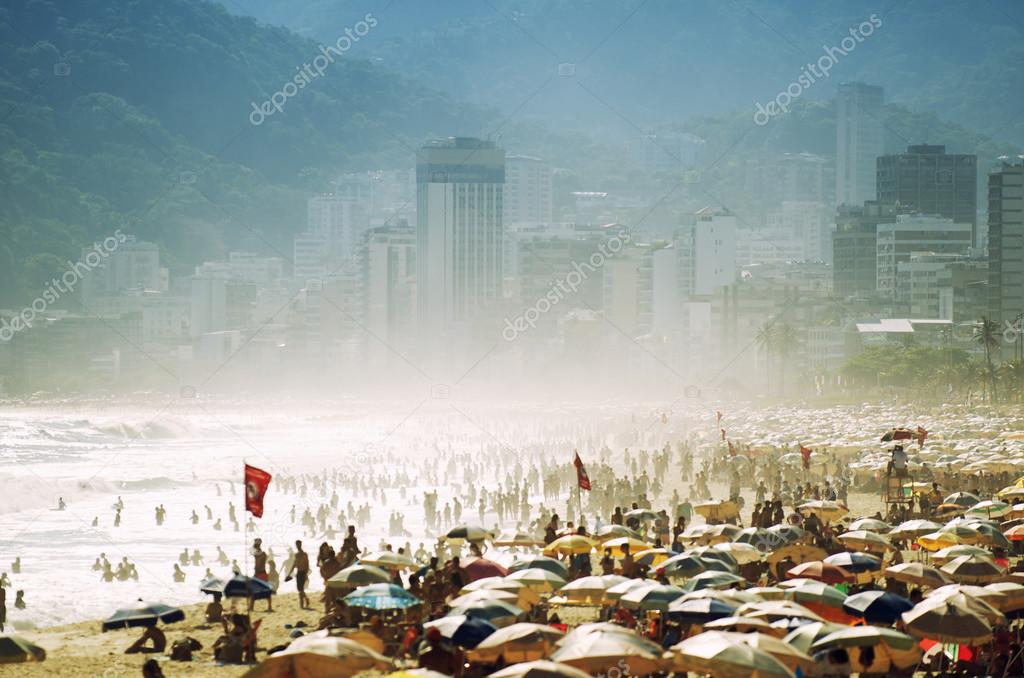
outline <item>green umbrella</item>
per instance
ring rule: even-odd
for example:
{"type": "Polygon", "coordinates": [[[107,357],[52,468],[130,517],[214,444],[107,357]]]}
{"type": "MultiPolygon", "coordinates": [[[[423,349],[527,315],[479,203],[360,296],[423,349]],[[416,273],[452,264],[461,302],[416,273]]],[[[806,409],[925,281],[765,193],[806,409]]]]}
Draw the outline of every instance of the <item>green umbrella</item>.
{"type": "Polygon", "coordinates": [[[18,636],[12,635],[0,636],[0,664],[9,663],[16,663],[42,661],[46,659],[46,652],[40,647],[18,636]]]}
{"type": "Polygon", "coordinates": [[[392,584],[374,584],[359,587],[342,600],[351,607],[360,607],[377,610],[398,609],[405,609],[422,603],[422,601],[400,587],[392,584]]]}

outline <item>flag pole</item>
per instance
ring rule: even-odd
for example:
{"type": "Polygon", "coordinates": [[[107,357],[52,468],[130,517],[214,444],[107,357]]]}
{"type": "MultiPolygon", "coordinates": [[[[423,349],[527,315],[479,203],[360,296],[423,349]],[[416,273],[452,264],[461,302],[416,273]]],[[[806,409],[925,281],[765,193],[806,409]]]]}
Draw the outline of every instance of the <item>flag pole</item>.
{"type": "Polygon", "coordinates": [[[254,606],[248,578],[249,577],[245,574],[248,570],[248,520],[244,518],[247,513],[247,486],[246,482],[245,471],[247,464],[245,457],[243,455],[243,476],[242,487],[243,499],[241,507],[240,506],[243,520],[243,561],[242,576],[246,587],[247,615],[251,612],[254,606]]]}

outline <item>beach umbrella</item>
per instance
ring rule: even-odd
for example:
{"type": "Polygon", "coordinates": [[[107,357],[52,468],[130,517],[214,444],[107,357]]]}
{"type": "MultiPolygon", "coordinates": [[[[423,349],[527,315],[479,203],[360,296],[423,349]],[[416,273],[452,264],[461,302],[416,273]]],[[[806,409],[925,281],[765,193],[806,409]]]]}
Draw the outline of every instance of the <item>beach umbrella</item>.
{"type": "Polygon", "coordinates": [[[496,538],[493,542],[495,546],[506,547],[535,547],[543,544],[543,541],[525,532],[516,532],[512,534],[503,534],[496,538]]]}
{"type": "Polygon", "coordinates": [[[876,572],[881,569],[881,560],[878,558],[869,554],[861,552],[841,552],[826,557],[823,562],[837,566],[850,573],[856,575],[861,573],[876,572]]]}
{"type": "Polygon", "coordinates": [[[521,570],[538,568],[547,570],[565,579],[568,579],[568,567],[563,563],[553,558],[541,555],[537,555],[515,560],[508,568],[509,572],[513,573],[521,570]]]}
{"type": "Polygon", "coordinates": [[[709,521],[719,521],[738,516],[739,511],[738,506],[735,502],[726,500],[712,500],[695,503],[692,507],[695,513],[702,516],[709,521]]]}
{"type": "Polygon", "coordinates": [[[549,570],[537,567],[518,570],[508,575],[509,580],[521,582],[538,593],[548,593],[553,592],[566,584],[566,579],[559,575],[549,570]]]}
{"type": "Polygon", "coordinates": [[[997,607],[1001,611],[1005,613],[1014,612],[1024,609],[1024,585],[1013,582],[1003,581],[988,584],[982,588],[1001,594],[1004,598],[997,607]]]}
{"type": "Polygon", "coordinates": [[[903,563],[886,568],[883,573],[886,578],[914,585],[935,588],[948,584],[952,582],[948,575],[936,568],[919,562],[903,563]]]}
{"type": "Polygon", "coordinates": [[[767,528],[767,531],[776,542],[782,541],[779,546],[787,544],[793,544],[797,542],[808,538],[808,532],[802,528],[795,525],[785,524],[778,524],[767,528]]]}
{"type": "Polygon", "coordinates": [[[961,544],[962,540],[955,534],[951,532],[938,531],[920,536],[917,540],[917,544],[922,548],[928,551],[940,551],[951,546],[961,544]]]}
{"type": "Polygon", "coordinates": [[[865,530],[854,530],[840,534],[837,538],[845,547],[865,551],[871,551],[882,552],[894,548],[891,542],[880,534],[865,530]]]}
{"type": "Polygon", "coordinates": [[[415,569],[419,566],[413,559],[405,555],[389,551],[378,551],[359,557],[358,562],[364,565],[370,565],[389,570],[415,569]]]}
{"type": "Polygon", "coordinates": [[[892,624],[899,620],[901,614],[913,608],[914,604],[905,598],[889,592],[878,590],[870,590],[847,597],[842,604],[843,610],[853,616],[860,617],[870,624],[878,623],[888,625],[892,624]]]}
{"type": "Polygon", "coordinates": [[[482,527],[474,525],[460,525],[448,531],[445,536],[446,540],[457,543],[465,542],[476,543],[493,539],[492,533],[482,527]]]}
{"type": "Polygon", "coordinates": [[[1024,523],[1013,526],[1003,532],[1003,533],[1006,538],[1011,541],[1020,541],[1024,540],[1024,523]]]}
{"type": "Polygon", "coordinates": [[[589,554],[598,544],[598,542],[580,534],[571,534],[557,538],[543,549],[543,554],[549,556],[562,555],[589,554]]]}
{"type": "Polygon", "coordinates": [[[1000,499],[1013,500],[1017,500],[1024,499],[1024,487],[1009,486],[999,491],[997,495],[1000,499]]]}
{"type": "Polygon", "coordinates": [[[784,589],[784,599],[795,601],[806,606],[810,604],[819,604],[834,608],[842,608],[843,604],[847,598],[846,594],[833,586],[819,581],[804,583],[800,586],[784,589]]]}
{"type": "Polygon", "coordinates": [[[782,640],[805,653],[809,653],[810,648],[815,641],[837,631],[847,628],[845,625],[828,622],[810,622],[801,624],[789,632],[782,640]]]}
{"type": "Polygon", "coordinates": [[[744,604],[737,611],[737,615],[769,619],[769,621],[775,621],[780,619],[799,618],[817,622],[825,621],[822,617],[800,604],[787,600],[769,601],[744,604]]]}
{"type": "Polygon", "coordinates": [[[718,561],[712,561],[684,553],[673,557],[665,561],[658,567],[657,571],[669,577],[691,577],[711,569],[717,569],[721,571],[726,571],[728,567],[718,561]]]}
{"type": "Polygon", "coordinates": [[[566,642],[550,656],[551,660],[567,664],[592,674],[605,671],[610,667],[617,666],[626,674],[640,676],[663,670],[666,662],[662,659],[659,647],[621,633],[596,632],[575,637],[571,642],[566,642]]]}
{"type": "Polygon", "coordinates": [[[947,504],[956,504],[956,505],[966,509],[980,502],[981,498],[973,494],[966,492],[956,492],[947,496],[942,503],[947,504]]]}
{"type": "Polygon", "coordinates": [[[781,636],[759,632],[748,633],[748,632],[734,634],[736,642],[742,642],[767,653],[785,665],[791,670],[795,671],[799,668],[805,675],[814,666],[815,662],[808,654],[781,640],[781,636]]]}
{"type": "Polygon", "coordinates": [[[620,537],[604,541],[601,546],[602,551],[610,549],[613,556],[617,558],[622,558],[625,554],[623,550],[624,546],[628,545],[630,552],[634,554],[652,547],[649,543],[630,537],[620,537]]]}
{"type": "Polygon", "coordinates": [[[591,678],[590,674],[565,664],[546,660],[539,660],[530,662],[518,663],[491,674],[489,678],[591,678]]]}
{"type": "Polygon", "coordinates": [[[460,595],[448,602],[449,606],[453,608],[480,602],[501,601],[513,605],[518,606],[518,597],[517,593],[493,589],[482,589],[460,595]]]}
{"type": "Polygon", "coordinates": [[[719,599],[711,598],[684,600],[676,599],[669,605],[667,615],[670,620],[682,624],[695,624],[702,625],[715,620],[734,615],[738,606],[719,599]]]}
{"type": "Polygon", "coordinates": [[[976,608],[951,598],[923,601],[901,616],[907,632],[918,638],[929,639],[945,643],[958,643],[970,645],[979,645],[992,639],[992,626],[982,613],[976,608]]]}
{"type": "Polygon", "coordinates": [[[614,585],[610,587],[605,591],[604,600],[604,604],[613,604],[618,602],[621,597],[632,590],[659,583],[654,580],[642,579],[628,579],[625,581],[614,585]]]}
{"type": "Polygon", "coordinates": [[[681,588],[685,593],[707,588],[712,588],[719,589],[745,586],[747,582],[744,578],[734,574],[725,572],[707,571],[691,577],[681,588]]]}
{"type": "Polygon", "coordinates": [[[785,596],[785,589],[777,586],[760,586],[756,587],[750,587],[743,592],[754,595],[758,600],[782,600],[785,596]]]}
{"type": "Polygon", "coordinates": [[[484,619],[459,615],[451,615],[423,623],[424,629],[437,628],[441,635],[460,647],[475,648],[481,641],[497,631],[497,627],[484,619]]]}
{"type": "Polygon", "coordinates": [[[362,585],[344,597],[343,602],[352,607],[359,607],[377,610],[405,609],[422,603],[422,601],[404,589],[393,584],[380,584],[362,585]]]}
{"type": "Polygon", "coordinates": [[[516,622],[525,612],[521,608],[499,600],[481,600],[453,608],[450,614],[482,619],[489,622],[499,629],[516,622]]]}
{"type": "MultiPolygon", "coordinates": [[[[515,596],[514,604],[519,607],[528,610],[541,601],[539,594],[538,594],[521,581],[512,580],[505,578],[496,578],[493,577],[482,580],[477,580],[485,583],[472,590],[479,591],[497,591],[516,595],[515,596]]],[[[462,589],[465,593],[466,586],[462,589]]],[[[478,582],[473,582],[470,586],[478,582]]]]}
{"type": "Polygon", "coordinates": [[[804,544],[792,544],[779,548],[766,556],[766,562],[773,566],[785,560],[789,560],[795,564],[800,564],[812,561],[819,561],[825,558],[828,554],[825,550],[818,547],[804,544]]]}
{"type": "Polygon", "coordinates": [[[357,642],[343,637],[329,636],[330,637],[299,638],[283,651],[272,654],[260,664],[244,674],[244,678],[302,678],[315,676],[319,678],[349,678],[360,672],[370,670],[385,670],[393,666],[392,660],[357,642]]]}
{"type": "Polygon", "coordinates": [[[787,666],[771,655],[735,638],[733,634],[716,631],[708,631],[688,638],[671,647],[672,657],[671,669],[676,672],[695,672],[713,675],[717,678],[731,678],[736,677],[765,678],[772,676],[791,678],[794,674],[787,666]]]}
{"type": "Polygon", "coordinates": [[[184,621],[185,617],[184,611],[179,608],[159,603],[142,602],[141,600],[131,605],[119,609],[102,623],[102,631],[114,629],[134,627],[149,627],[156,626],[159,621],[166,624],[184,621]]]}
{"type": "MultiPolygon", "coordinates": [[[[728,542],[716,544],[711,548],[715,551],[720,551],[727,554],[733,558],[737,564],[741,565],[759,562],[764,558],[764,554],[753,545],[736,542],[728,542]]],[[[713,557],[713,553],[708,553],[709,557],[713,557]]]]}
{"type": "Polygon", "coordinates": [[[740,605],[757,602],[762,602],[764,599],[749,593],[745,590],[727,589],[717,589],[707,588],[686,593],[676,601],[695,600],[705,599],[707,598],[719,600],[731,605],[740,605]]]}
{"type": "Polygon", "coordinates": [[[661,516],[657,513],[649,509],[639,508],[628,511],[624,514],[626,518],[634,518],[640,521],[653,521],[659,519],[661,516]]]}
{"type": "Polygon", "coordinates": [[[862,625],[843,628],[816,640],[810,647],[810,651],[815,653],[838,648],[848,649],[854,647],[861,648],[870,647],[874,648],[875,659],[870,665],[863,668],[861,672],[874,674],[890,672],[893,668],[900,670],[914,667],[920,659],[922,652],[914,638],[904,633],[888,628],[862,625]]]}
{"type": "Polygon", "coordinates": [[[483,558],[474,558],[462,565],[461,569],[466,578],[470,582],[491,577],[503,577],[509,574],[509,570],[503,566],[493,561],[483,558]]]}
{"type": "Polygon", "coordinates": [[[688,555],[693,555],[707,561],[707,568],[721,571],[729,571],[735,573],[738,571],[738,563],[733,555],[726,550],[716,548],[718,545],[712,546],[700,546],[687,549],[684,553],[688,555]],[[726,569],[724,570],[719,565],[724,565],[726,569]]]}
{"type": "Polygon", "coordinates": [[[873,518],[860,518],[850,523],[849,528],[851,531],[864,530],[884,534],[893,530],[893,526],[881,520],[873,518]]]}
{"type": "Polygon", "coordinates": [[[585,576],[567,583],[558,590],[559,595],[566,597],[569,601],[599,604],[608,588],[626,581],[631,581],[627,578],[617,575],[603,575],[599,576],[585,576]]]}
{"type": "Polygon", "coordinates": [[[983,558],[991,558],[992,554],[988,551],[979,547],[960,544],[947,547],[940,550],[932,555],[932,559],[934,563],[941,565],[961,556],[977,556],[983,558]]]}
{"type": "Polygon", "coordinates": [[[634,538],[639,540],[641,537],[639,533],[623,525],[609,524],[603,526],[594,532],[592,536],[602,542],[615,538],[626,537],[634,538]]]}
{"type": "Polygon", "coordinates": [[[708,545],[732,541],[739,533],[742,529],[737,526],[726,523],[716,524],[706,526],[697,538],[697,542],[701,544],[708,545]]]}
{"type": "Polygon", "coordinates": [[[938,531],[942,526],[941,524],[933,521],[920,519],[913,519],[901,523],[892,530],[889,536],[892,538],[898,536],[901,538],[916,537],[938,531]]]}
{"type": "Polygon", "coordinates": [[[326,588],[351,588],[374,583],[387,583],[391,581],[391,575],[383,569],[372,565],[354,564],[341,570],[329,578],[326,584],[326,588]]]}
{"type": "Polygon", "coordinates": [[[226,598],[239,597],[245,598],[250,597],[257,600],[270,598],[273,594],[273,589],[268,583],[255,578],[237,574],[229,578],[209,577],[200,582],[200,591],[209,594],[219,594],[226,598]]]}
{"type": "Polygon", "coordinates": [[[980,538],[977,543],[985,544],[991,546],[1009,549],[1013,546],[999,529],[998,526],[985,522],[976,522],[969,525],[980,533],[980,538]]]}
{"type": "Polygon", "coordinates": [[[577,641],[588,634],[617,633],[631,641],[638,643],[652,651],[656,651],[657,647],[654,643],[639,636],[632,630],[611,622],[590,622],[581,624],[570,631],[557,643],[560,647],[577,641]]]}
{"type": "Polygon", "coordinates": [[[963,584],[952,584],[941,587],[929,592],[925,597],[929,599],[938,598],[946,598],[958,594],[962,594],[983,602],[1000,611],[1004,611],[1004,607],[1009,601],[1008,596],[996,590],[982,586],[963,584]]]}
{"type": "Polygon", "coordinates": [[[385,678],[449,678],[447,675],[439,672],[421,668],[415,668],[396,671],[386,675],[385,678]]]}
{"type": "Polygon", "coordinates": [[[854,575],[843,568],[823,561],[809,561],[796,566],[787,571],[787,576],[793,578],[807,578],[831,584],[835,583],[854,582],[854,575]]]}
{"type": "Polygon", "coordinates": [[[849,513],[849,509],[839,502],[826,500],[813,500],[797,506],[797,510],[803,514],[808,515],[816,515],[826,521],[835,521],[849,513]]]}
{"type": "Polygon", "coordinates": [[[991,583],[1001,578],[1005,572],[1003,568],[994,562],[991,558],[975,555],[964,555],[954,558],[943,565],[940,569],[954,580],[961,583],[978,584],[991,583]]]}
{"type": "Polygon", "coordinates": [[[997,518],[1010,513],[1011,509],[1010,505],[1005,502],[996,500],[985,500],[972,505],[965,513],[970,516],[982,516],[988,518],[997,518]]]}
{"type": "Polygon", "coordinates": [[[654,567],[663,563],[670,558],[678,554],[666,548],[649,548],[635,554],[634,559],[636,563],[650,567],[654,567]]]}
{"type": "Polygon", "coordinates": [[[981,540],[981,535],[978,530],[964,522],[952,521],[941,527],[939,533],[948,533],[953,534],[959,539],[959,543],[974,544],[981,540]]]}
{"type": "Polygon", "coordinates": [[[760,632],[774,634],[781,638],[784,633],[781,629],[775,628],[765,619],[759,618],[733,615],[704,623],[704,629],[710,631],[749,633],[752,632],[760,632]]]}
{"type": "Polygon", "coordinates": [[[507,663],[513,663],[538,660],[548,655],[554,648],[557,641],[564,636],[563,632],[551,626],[532,623],[516,623],[500,629],[489,635],[474,648],[469,655],[470,661],[480,663],[494,663],[500,659],[507,663]]]}
{"type": "Polygon", "coordinates": [[[44,649],[17,635],[0,635],[0,664],[32,662],[40,662],[46,660],[46,653],[44,649]]]}
{"type": "Polygon", "coordinates": [[[771,546],[774,540],[772,534],[766,528],[756,527],[749,527],[740,530],[734,539],[735,542],[750,545],[761,551],[766,552],[771,550],[771,546]]]}
{"type": "Polygon", "coordinates": [[[666,611],[671,602],[683,595],[685,591],[677,586],[654,584],[649,586],[632,590],[624,594],[619,600],[619,605],[625,608],[645,611],[654,610],[666,611]]]}

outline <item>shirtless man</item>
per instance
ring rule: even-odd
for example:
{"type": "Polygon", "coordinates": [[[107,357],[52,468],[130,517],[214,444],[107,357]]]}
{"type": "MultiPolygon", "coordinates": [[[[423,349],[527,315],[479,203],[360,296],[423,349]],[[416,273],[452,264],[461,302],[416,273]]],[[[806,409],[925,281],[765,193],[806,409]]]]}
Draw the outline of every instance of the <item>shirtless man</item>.
{"type": "MultiPolygon", "coordinates": [[[[263,551],[261,546],[262,542],[258,537],[253,544],[254,570],[254,577],[264,582],[268,582],[269,578],[267,572],[267,554],[263,551]]],[[[272,613],[272,597],[268,597],[268,606],[267,611],[272,613]]]]}
{"type": "Polygon", "coordinates": [[[290,580],[294,571],[295,575],[296,585],[299,595],[300,609],[308,609],[309,605],[309,601],[305,591],[305,587],[310,569],[308,554],[303,551],[301,539],[295,542],[296,550],[292,564],[286,576],[286,581],[290,580]]]}

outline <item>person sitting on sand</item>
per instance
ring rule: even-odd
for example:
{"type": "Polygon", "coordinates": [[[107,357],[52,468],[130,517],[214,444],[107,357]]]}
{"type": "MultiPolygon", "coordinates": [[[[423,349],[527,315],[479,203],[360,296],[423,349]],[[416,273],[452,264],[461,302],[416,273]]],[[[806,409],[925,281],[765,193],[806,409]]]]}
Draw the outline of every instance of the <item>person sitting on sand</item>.
{"type": "Polygon", "coordinates": [[[143,664],[142,671],[143,678],[165,678],[164,674],[158,662],[154,659],[149,659],[143,664]]]}
{"type": "Polygon", "coordinates": [[[241,663],[245,647],[245,641],[248,630],[244,615],[232,614],[233,625],[229,631],[226,617],[221,619],[224,630],[224,634],[217,639],[213,646],[214,658],[225,663],[241,663]]]}
{"type": "Polygon", "coordinates": [[[205,618],[208,623],[214,623],[221,622],[223,618],[223,607],[221,603],[221,594],[217,593],[214,593],[213,601],[208,604],[205,610],[205,618]]]}
{"type": "Polygon", "coordinates": [[[126,654],[143,653],[163,653],[166,647],[167,641],[165,634],[155,625],[146,628],[142,636],[133,643],[125,652],[126,654]],[[145,645],[150,640],[153,644],[151,648],[145,645]]]}

